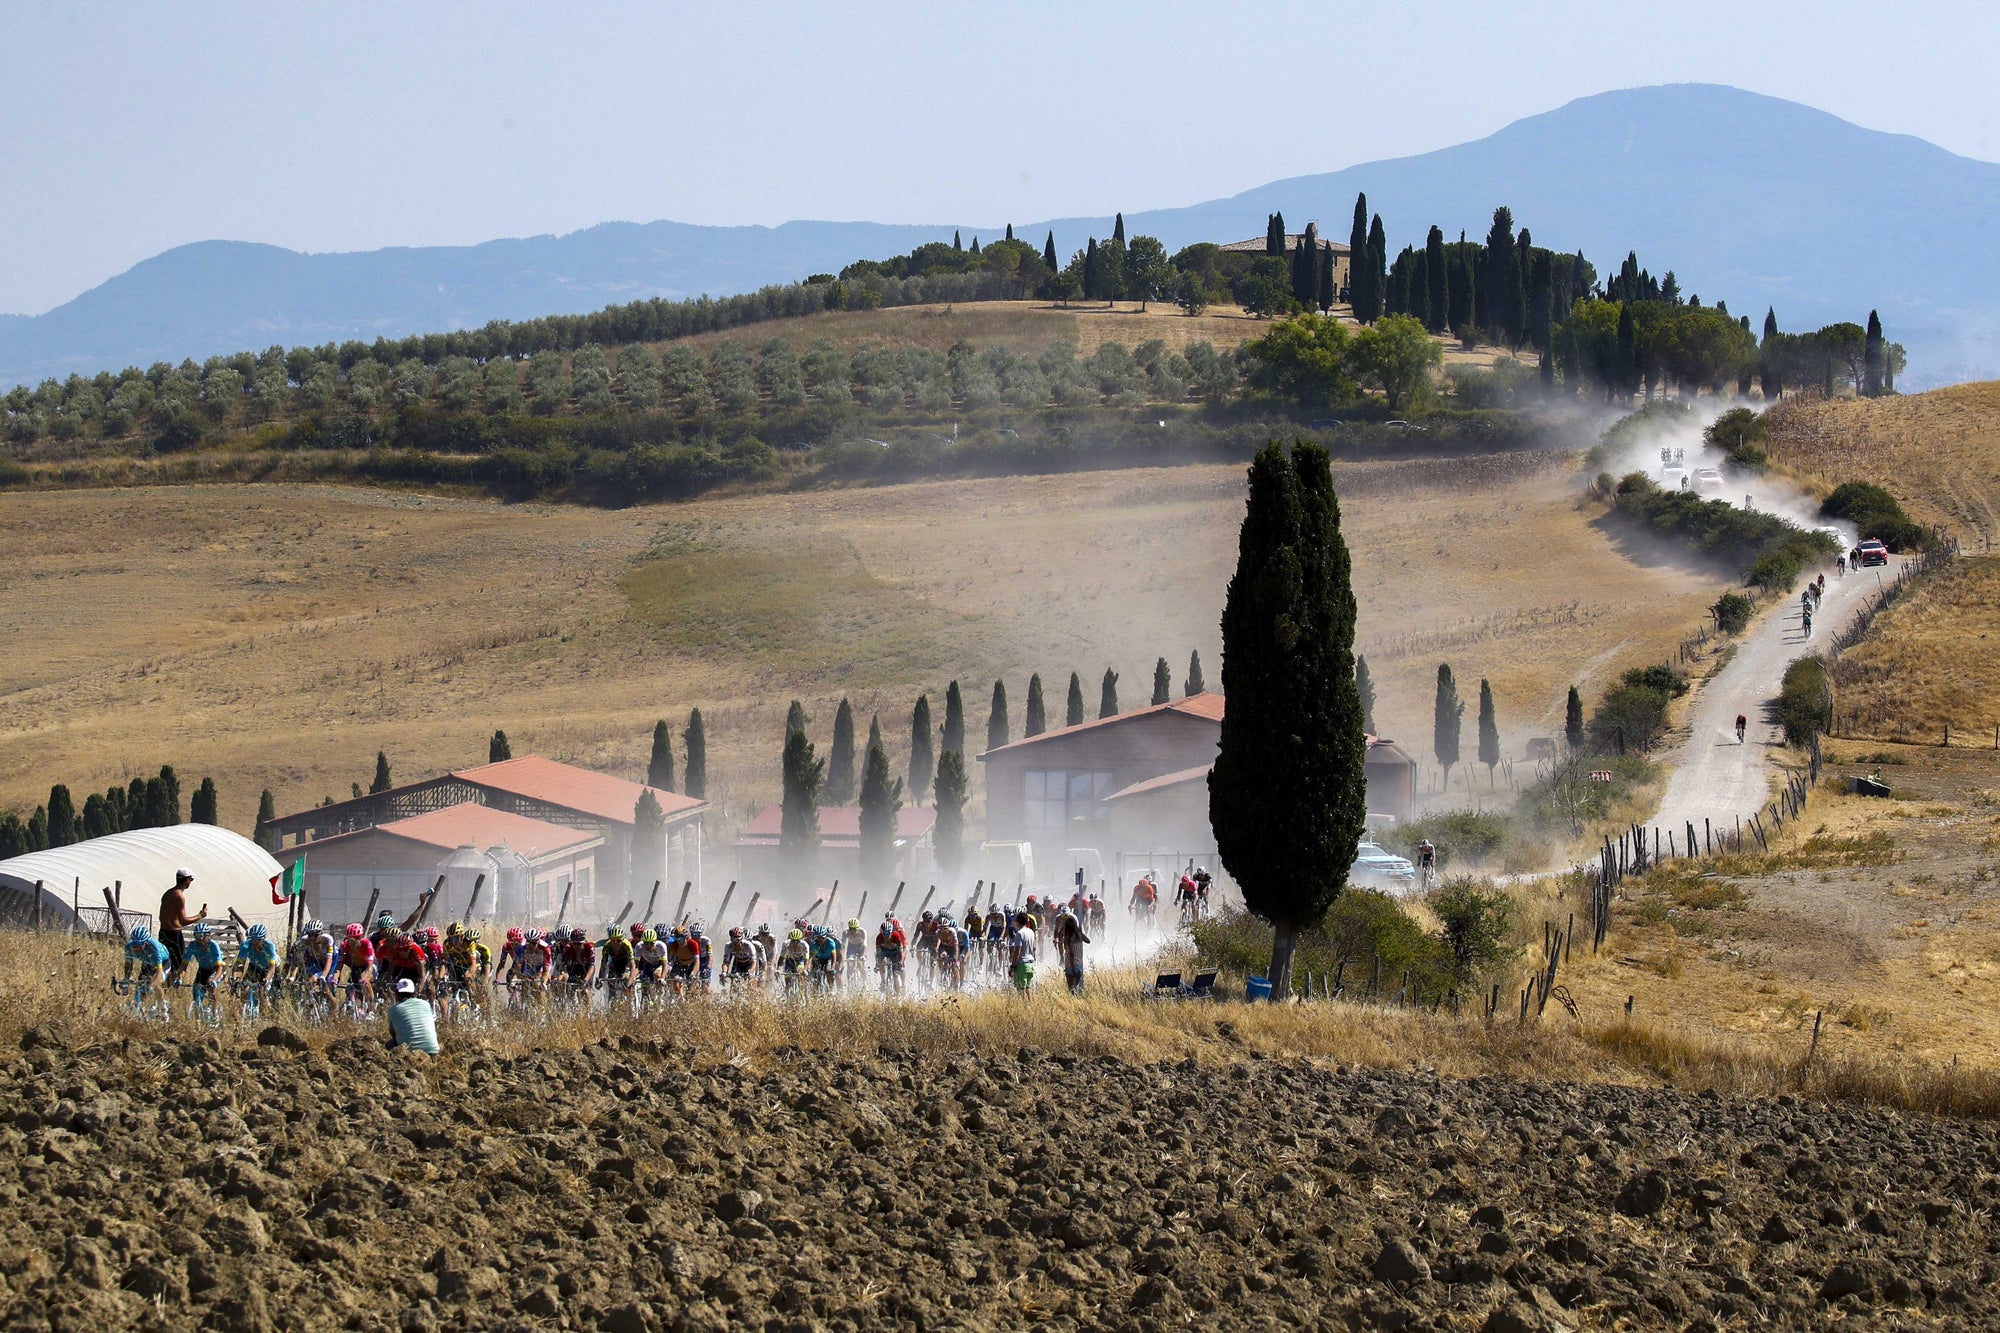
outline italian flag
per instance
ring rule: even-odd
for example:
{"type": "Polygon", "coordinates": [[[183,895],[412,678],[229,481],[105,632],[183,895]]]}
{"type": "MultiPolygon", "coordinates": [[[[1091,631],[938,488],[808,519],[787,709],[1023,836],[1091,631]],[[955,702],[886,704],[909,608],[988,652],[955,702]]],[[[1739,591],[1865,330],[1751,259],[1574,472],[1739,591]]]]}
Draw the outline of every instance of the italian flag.
{"type": "Polygon", "coordinates": [[[270,879],[273,905],[285,905],[302,894],[306,867],[306,856],[302,854],[279,874],[270,879]]]}

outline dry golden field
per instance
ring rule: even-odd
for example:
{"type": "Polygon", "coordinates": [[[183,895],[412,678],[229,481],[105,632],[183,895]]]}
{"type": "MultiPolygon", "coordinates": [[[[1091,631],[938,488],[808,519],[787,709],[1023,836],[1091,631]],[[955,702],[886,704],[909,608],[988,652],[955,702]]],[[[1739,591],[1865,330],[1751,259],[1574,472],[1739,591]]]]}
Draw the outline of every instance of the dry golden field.
{"type": "Polygon", "coordinates": [[[1891,491],[1918,522],[1947,525],[1971,549],[1987,549],[2000,535],[2000,381],[1958,385],[1908,396],[1787,402],[1774,409],[1771,450],[1775,462],[1828,487],[1847,480],[1871,481],[1891,491]]]}
{"type": "MultiPolygon", "coordinates": [[[[0,495],[11,556],[0,569],[0,620],[17,649],[0,666],[0,801],[30,810],[60,780],[80,794],[164,764],[219,782],[224,823],[247,830],[259,789],[270,786],[282,811],[347,793],[384,749],[400,781],[482,761],[490,731],[504,727],[514,747],[637,776],[653,721],[701,707],[709,725],[711,793],[733,811],[773,799],[784,707],[804,699],[822,743],[841,694],[881,716],[893,750],[907,750],[908,709],[922,690],[939,710],[947,680],[964,682],[971,735],[982,738],[993,679],[1004,675],[1018,729],[1030,670],[1042,672],[1054,711],[1075,669],[1094,709],[1100,673],[1115,667],[1126,704],[1145,701],[1156,656],[1167,656],[1178,683],[1192,648],[1216,678],[1218,620],[1241,512],[1241,468],[1205,466],[744,496],[614,512],[314,486],[171,487],[0,495]]],[[[1589,689],[1619,667],[1661,659],[1717,592],[1712,580],[1630,563],[1573,506],[1567,466],[1531,472],[1512,459],[1339,466],[1362,614],[1360,642],[1375,669],[1384,731],[1426,741],[1435,665],[1450,660],[1469,699],[1491,677],[1509,754],[1556,725],[1571,680],[1589,689]]]]}
{"type": "Polygon", "coordinates": [[[1971,556],[1919,581],[1911,591],[1876,619],[1866,640],[1840,656],[1834,675],[1843,733],[1941,743],[1948,725],[1955,745],[1992,746],[2000,723],[2000,556],[1971,556]]]}

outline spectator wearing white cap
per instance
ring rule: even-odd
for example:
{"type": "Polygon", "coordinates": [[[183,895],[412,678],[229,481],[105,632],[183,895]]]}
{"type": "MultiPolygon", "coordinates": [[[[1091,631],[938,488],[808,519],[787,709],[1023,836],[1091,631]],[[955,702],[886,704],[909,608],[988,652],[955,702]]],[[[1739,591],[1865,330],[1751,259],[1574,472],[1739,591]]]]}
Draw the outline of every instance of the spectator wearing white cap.
{"type": "Polygon", "coordinates": [[[391,1034],[388,1044],[392,1048],[401,1047],[431,1055],[437,1055],[440,1049],[435,1026],[435,1014],[430,1002],[418,995],[415,983],[406,977],[397,981],[395,988],[396,1000],[387,1013],[391,1034]]]}
{"type": "Polygon", "coordinates": [[[159,910],[157,939],[168,951],[170,961],[166,980],[171,983],[178,980],[188,956],[184,928],[207,918],[207,904],[203,904],[199,912],[192,916],[187,914],[186,893],[195,878],[189,869],[177,869],[174,885],[163,894],[159,910]]]}

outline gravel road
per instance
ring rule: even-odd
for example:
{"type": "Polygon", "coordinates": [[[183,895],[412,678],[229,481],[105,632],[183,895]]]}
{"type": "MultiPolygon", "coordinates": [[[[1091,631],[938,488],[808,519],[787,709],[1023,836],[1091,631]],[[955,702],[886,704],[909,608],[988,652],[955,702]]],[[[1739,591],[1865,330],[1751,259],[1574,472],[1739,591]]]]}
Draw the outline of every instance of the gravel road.
{"type": "Polygon", "coordinates": [[[1680,749],[1663,760],[1672,771],[1655,822],[1664,829],[1679,829],[1689,821],[1699,829],[1704,818],[1733,825],[1734,820],[1759,810],[1770,797],[1772,760],[1784,740],[1772,714],[1785,669],[1794,660],[1824,645],[1835,631],[1848,622],[1865,597],[1896,576],[1901,558],[1893,557],[1890,565],[1837,577],[1829,569],[1825,600],[1814,618],[1812,637],[1804,635],[1798,598],[1793,596],[1765,615],[1746,632],[1729,664],[1702,686],[1691,713],[1689,737],[1680,749]],[[1733,722],[1740,713],[1750,719],[1745,742],[1737,743],[1733,722]]]}

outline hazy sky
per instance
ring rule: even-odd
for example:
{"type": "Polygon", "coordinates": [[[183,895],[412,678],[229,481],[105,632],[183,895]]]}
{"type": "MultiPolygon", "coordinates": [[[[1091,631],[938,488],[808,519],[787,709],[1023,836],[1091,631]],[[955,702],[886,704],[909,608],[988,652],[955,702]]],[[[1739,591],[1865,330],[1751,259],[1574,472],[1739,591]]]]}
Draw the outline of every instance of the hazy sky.
{"type": "Polygon", "coordinates": [[[1243,4],[728,4],[456,3],[8,3],[0,6],[0,85],[0,311],[39,313],[170,245],[210,238],[256,240],[317,252],[567,231],[608,220],[773,223],[795,218],[993,224],[1201,202],[1278,178],[1448,146],[1591,92],[1666,81],[1716,81],[1809,103],[1875,129],[1912,133],[1968,156],[2000,159],[2000,29],[1989,3],[1679,3],[1243,4]]]}

